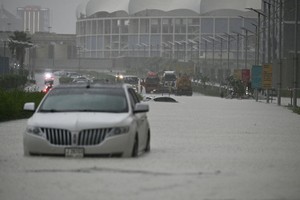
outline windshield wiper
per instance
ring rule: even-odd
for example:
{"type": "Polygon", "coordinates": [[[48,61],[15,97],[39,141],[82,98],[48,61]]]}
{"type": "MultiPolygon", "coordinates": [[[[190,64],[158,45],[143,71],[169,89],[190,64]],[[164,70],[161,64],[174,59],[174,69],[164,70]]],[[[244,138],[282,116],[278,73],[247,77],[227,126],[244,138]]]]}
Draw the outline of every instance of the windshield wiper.
{"type": "Polygon", "coordinates": [[[38,111],[41,112],[52,112],[50,113],[58,112],[62,112],[55,109],[42,109],[38,111]]]}

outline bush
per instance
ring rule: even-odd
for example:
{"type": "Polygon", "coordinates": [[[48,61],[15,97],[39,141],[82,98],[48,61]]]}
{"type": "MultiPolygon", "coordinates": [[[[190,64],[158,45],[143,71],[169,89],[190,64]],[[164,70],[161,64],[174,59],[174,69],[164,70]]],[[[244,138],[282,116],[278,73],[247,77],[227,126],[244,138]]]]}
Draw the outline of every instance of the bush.
{"type": "Polygon", "coordinates": [[[24,86],[26,84],[27,80],[27,76],[23,75],[13,74],[6,74],[8,75],[0,76],[0,89],[3,89],[8,90],[20,88],[24,86]]]}
{"type": "Polygon", "coordinates": [[[35,102],[37,106],[38,105],[42,99],[44,95],[44,93],[37,92],[31,93],[17,90],[5,91],[2,89],[0,89],[0,100],[1,98],[0,105],[0,121],[6,121],[10,120],[21,119],[30,117],[33,114],[31,113],[23,110],[23,106],[25,102],[35,102]]]}
{"type": "Polygon", "coordinates": [[[296,107],[298,108],[293,109],[293,112],[299,114],[300,116],[300,107],[296,107]]]}

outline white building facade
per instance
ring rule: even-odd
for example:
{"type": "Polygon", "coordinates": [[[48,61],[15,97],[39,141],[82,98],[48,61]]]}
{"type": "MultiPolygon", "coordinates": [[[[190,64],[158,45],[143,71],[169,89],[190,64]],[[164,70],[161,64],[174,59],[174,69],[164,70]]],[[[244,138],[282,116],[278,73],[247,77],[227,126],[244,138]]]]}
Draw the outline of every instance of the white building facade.
{"type": "MultiPolygon", "coordinates": [[[[106,58],[129,57],[145,57],[166,56],[180,60],[188,60],[205,57],[205,55],[212,58],[212,50],[221,52],[221,46],[226,50],[227,44],[224,39],[222,46],[220,36],[224,37],[229,34],[234,36],[234,33],[244,33],[241,27],[244,27],[255,32],[255,27],[250,23],[255,23],[257,17],[254,12],[250,12],[245,8],[259,6],[261,1],[247,0],[190,0],[186,1],[178,0],[166,0],[162,1],[156,0],[112,0],[108,1],[100,0],[90,0],[86,4],[78,7],[77,14],[77,44],[80,50],[81,56],[87,58],[106,58]],[[215,42],[215,47],[211,44],[215,42]],[[245,18],[238,17],[243,15],[245,18]]],[[[233,56],[239,54],[242,58],[244,51],[243,42],[240,42],[240,52],[231,50],[233,56]]],[[[236,41],[232,41],[230,46],[236,46],[236,41]]]]}

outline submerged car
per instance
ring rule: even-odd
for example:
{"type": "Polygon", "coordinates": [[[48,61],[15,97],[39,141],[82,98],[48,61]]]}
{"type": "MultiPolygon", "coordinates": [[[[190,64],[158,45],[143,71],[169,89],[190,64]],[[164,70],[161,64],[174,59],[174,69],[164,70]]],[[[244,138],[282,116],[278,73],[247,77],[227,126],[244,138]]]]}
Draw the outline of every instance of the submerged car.
{"type": "Polygon", "coordinates": [[[141,102],[133,88],[127,84],[104,84],[82,85],[75,84],[73,85],[60,85],[50,90],[45,96],[38,107],[33,102],[25,103],[24,109],[34,111],[32,117],[28,119],[27,126],[23,136],[24,155],[60,155],[68,157],[101,156],[136,157],[142,153],[150,151],[150,128],[146,113],[149,111],[149,105],[141,102]]]}

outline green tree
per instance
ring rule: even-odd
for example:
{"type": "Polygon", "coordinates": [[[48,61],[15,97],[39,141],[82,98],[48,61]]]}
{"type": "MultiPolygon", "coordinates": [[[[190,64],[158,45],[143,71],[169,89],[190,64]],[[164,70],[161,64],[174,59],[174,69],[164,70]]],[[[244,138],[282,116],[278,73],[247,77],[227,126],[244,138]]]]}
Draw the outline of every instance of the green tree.
{"type": "Polygon", "coordinates": [[[24,63],[26,51],[26,47],[27,48],[32,46],[31,39],[26,32],[15,31],[13,35],[10,36],[9,46],[10,52],[11,50],[12,55],[15,55],[18,62],[20,66],[21,71],[23,71],[24,67],[24,63]]]}
{"type": "Polygon", "coordinates": [[[242,81],[238,79],[237,80],[234,76],[230,76],[227,78],[228,84],[228,86],[232,88],[234,93],[237,97],[243,97],[241,96],[245,95],[245,87],[242,81]]]}

